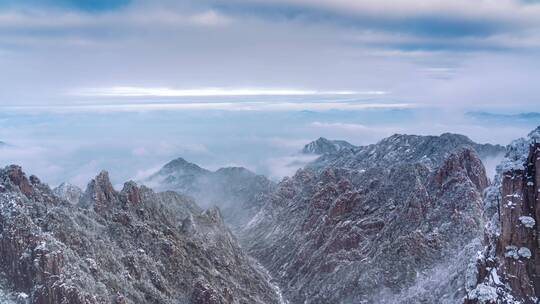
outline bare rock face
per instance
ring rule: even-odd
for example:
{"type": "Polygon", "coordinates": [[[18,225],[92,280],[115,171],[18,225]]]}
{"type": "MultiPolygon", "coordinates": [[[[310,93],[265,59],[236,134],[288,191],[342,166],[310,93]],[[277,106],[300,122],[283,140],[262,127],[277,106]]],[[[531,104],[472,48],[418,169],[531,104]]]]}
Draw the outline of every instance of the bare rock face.
{"type": "Polygon", "coordinates": [[[483,210],[482,193],[489,183],[479,156],[471,144],[455,145],[464,139],[446,134],[440,138],[416,136],[393,136],[373,145],[352,150],[343,150],[324,155],[306,168],[298,171],[293,177],[283,180],[263,208],[246,226],[241,235],[244,247],[267,268],[281,286],[285,297],[291,303],[459,303],[464,299],[470,257],[479,250],[483,224],[482,216],[483,210]]]}
{"type": "Polygon", "coordinates": [[[117,194],[112,185],[109,179],[108,172],[102,171],[98,176],[89,183],[85,192],[81,200],[81,205],[93,205],[94,210],[98,213],[103,213],[107,208],[118,204],[119,199],[117,194]]]}
{"type": "Polygon", "coordinates": [[[540,128],[529,134],[529,138],[514,141],[510,147],[505,159],[498,169],[498,175],[495,183],[489,190],[486,199],[487,215],[492,218],[486,227],[485,240],[486,248],[478,258],[478,268],[476,284],[470,290],[465,303],[536,303],[540,297],[540,250],[538,238],[539,228],[537,224],[540,219],[540,148],[540,128]]]}
{"type": "Polygon", "coordinates": [[[107,173],[103,172],[90,182],[78,206],[58,197],[35,177],[27,178],[19,166],[11,166],[0,171],[0,299],[4,303],[69,304],[136,303],[188,303],[192,304],[219,303],[278,303],[278,296],[264,275],[253,266],[223,222],[219,210],[202,211],[188,198],[172,192],[157,193],[131,182],[126,183],[119,193],[111,185],[107,173]],[[190,229],[182,229],[187,218],[190,222],[190,229]]]}

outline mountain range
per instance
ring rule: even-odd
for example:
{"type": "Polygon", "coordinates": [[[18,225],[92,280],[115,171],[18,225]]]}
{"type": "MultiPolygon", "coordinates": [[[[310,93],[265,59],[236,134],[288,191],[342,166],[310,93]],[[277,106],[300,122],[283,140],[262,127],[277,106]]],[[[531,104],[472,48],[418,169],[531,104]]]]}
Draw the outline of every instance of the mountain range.
{"type": "Polygon", "coordinates": [[[540,256],[537,237],[539,184],[540,128],[507,146],[475,143],[463,135],[445,133],[439,136],[394,135],[368,146],[356,146],[344,141],[320,138],[306,145],[299,153],[318,155],[317,159],[277,183],[241,167],[230,167],[211,171],[178,157],[145,180],[125,183],[120,192],[113,188],[105,171],[89,182],[85,191],[65,183],[52,190],[35,176],[27,177],[19,166],[9,166],[0,171],[0,298],[3,303],[288,303],[535,303],[540,296],[540,256]],[[505,154],[494,178],[487,176],[482,160],[505,154]]]}

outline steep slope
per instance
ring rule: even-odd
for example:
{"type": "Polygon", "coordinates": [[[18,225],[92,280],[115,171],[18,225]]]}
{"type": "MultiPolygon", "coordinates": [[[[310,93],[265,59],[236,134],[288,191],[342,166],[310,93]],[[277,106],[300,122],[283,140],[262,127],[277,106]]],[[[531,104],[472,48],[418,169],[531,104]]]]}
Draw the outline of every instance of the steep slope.
{"type": "Polygon", "coordinates": [[[0,170],[0,273],[5,280],[0,280],[0,284],[5,292],[0,292],[0,298],[39,304],[68,303],[74,304],[119,303],[278,303],[278,297],[264,275],[254,268],[224,224],[217,208],[202,212],[191,200],[172,192],[158,193],[129,181],[120,192],[114,190],[105,171],[92,180],[76,205],[59,198],[35,176],[28,178],[16,165],[0,170]]]}
{"type": "Polygon", "coordinates": [[[482,192],[488,185],[484,167],[469,141],[462,145],[464,136],[445,134],[440,137],[395,135],[371,146],[324,155],[312,164],[279,184],[276,192],[242,232],[243,243],[250,253],[260,261],[280,283],[287,299],[292,303],[459,303],[465,295],[466,270],[469,266],[469,256],[479,249],[482,230],[482,192]]]}
{"type": "Polygon", "coordinates": [[[225,221],[234,228],[241,227],[257,213],[268,194],[275,190],[275,184],[262,175],[258,175],[242,167],[234,167],[222,168],[214,172],[201,168],[180,158],[168,163],[159,171],[144,182],[160,190],[171,190],[194,197],[204,207],[217,206],[222,210],[225,221]]]}
{"type": "Polygon", "coordinates": [[[540,249],[538,240],[540,215],[540,126],[525,138],[514,141],[509,147],[505,159],[497,168],[498,173],[494,183],[487,192],[486,199],[486,217],[490,220],[486,226],[485,235],[485,242],[486,248],[477,259],[478,270],[475,274],[473,283],[469,290],[466,303],[521,303],[530,304],[537,303],[540,296],[540,249]]]}

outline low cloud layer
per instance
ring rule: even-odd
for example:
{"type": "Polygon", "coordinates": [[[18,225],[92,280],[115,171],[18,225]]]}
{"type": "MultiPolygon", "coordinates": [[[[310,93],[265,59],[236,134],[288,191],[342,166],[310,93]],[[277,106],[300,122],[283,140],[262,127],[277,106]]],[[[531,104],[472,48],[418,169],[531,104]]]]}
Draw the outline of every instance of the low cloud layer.
{"type": "MultiPolygon", "coordinates": [[[[528,119],[518,116],[448,113],[439,109],[392,109],[374,109],[307,111],[262,111],[184,110],[114,111],[52,112],[48,111],[4,112],[0,115],[0,140],[8,144],[0,147],[0,166],[19,164],[29,173],[35,174],[53,186],[67,180],[82,187],[103,169],[108,170],[114,183],[118,185],[130,179],[140,180],[153,173],[170,160],[181,157],[213,170],[226,166],[242,166],[277,180],[292,174],[315,157],[298,153],[304,145],[321,136],[333,139],[344,139],[356,145],[372,144],[394,133],[436,135],[446,132],[466,134],[474,141],[507,144],[513,139],[526,135],[538,122],[533,115],[528,119]]],[[[487,164],[491,170],[498,161],[493,160],[487,164]]]]}

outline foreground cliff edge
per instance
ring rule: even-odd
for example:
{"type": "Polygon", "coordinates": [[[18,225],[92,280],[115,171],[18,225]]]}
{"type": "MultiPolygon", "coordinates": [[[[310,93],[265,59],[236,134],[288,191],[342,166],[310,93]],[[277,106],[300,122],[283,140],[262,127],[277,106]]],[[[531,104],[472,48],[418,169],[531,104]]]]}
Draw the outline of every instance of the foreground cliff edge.
{"type": "Polygon", "coordinates": [[[232,303],[278,303],[278,296],[264,274],[256,269],[240,248],[236,240],[225,226],[217,209],[202,211],[189,199],[173,192],[155,193],[149,189],[128,181],[120,192],[114,190],[105,171],[92,180],[76,205],[57,196],[35,176],[27,177],[17,165],[0,170],[0,270],[2,274],[0,293],[0,303],[76,304],[121,303],[191,303],[195,304],[232,303]]]}
{"type": "Polygon", "coordinates": [[[486,192],[485,205],[485,215],[488,221],[485,231],[485,249],[477,255],[477,267],[465,303],[484,303],[489,304],[502,303],[515,304],[519,303],[530,304],[537,303],[540,296],[540,257],[539,228],[538,223],[540,219],[540,126],[525,138],[515,140],[509,147],[504,160],[498,167],[494,183],[486,192]]]}

